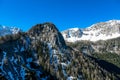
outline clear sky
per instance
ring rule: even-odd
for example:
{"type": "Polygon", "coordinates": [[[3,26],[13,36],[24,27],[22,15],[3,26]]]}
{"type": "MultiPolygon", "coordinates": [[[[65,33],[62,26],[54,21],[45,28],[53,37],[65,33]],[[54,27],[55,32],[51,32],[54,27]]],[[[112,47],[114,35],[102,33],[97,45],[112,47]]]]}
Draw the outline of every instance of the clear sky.
{"type": "Polygon", "coordinates": [[[0,24],[8,26],[15,26],[19,27],[25,31],[26,31],[32,27],[34,25],[38,23],[49,22],[53,22],[57,27],[61,31],[69,28],[74,27],[84,28],[89,26],[97,22],[108,21],[106,20],[116,19],[120,19],[120,0],[0,0],[0,24]]]}

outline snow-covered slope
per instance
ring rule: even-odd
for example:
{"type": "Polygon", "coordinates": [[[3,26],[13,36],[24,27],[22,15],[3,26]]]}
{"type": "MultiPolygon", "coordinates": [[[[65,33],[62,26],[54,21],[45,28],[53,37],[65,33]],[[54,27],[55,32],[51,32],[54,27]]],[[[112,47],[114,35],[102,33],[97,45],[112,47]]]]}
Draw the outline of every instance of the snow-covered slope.
{"type": "Polygon", "coordinates": [[[9,27],[0,25],[0,36],[11,35],[12,34],[16,34],[21,31],[19,28],[13,27],[9,27]]]}
{"type": "Polygon", "coordinates": [[[64,39],[68,42],[73,42],[81,40],[86,40],[95,41],[102,40],[106,40],[114,38],[120,37],[120,20],[109,20],[111,21],[102,22],[95,24],[93,24],[93,25],[89,27],[84,29],[85,30],[80,30],[78,27],[76,31],[76,28],[69,29],[62,32],[64,39]]]}
{"type": "Polygon", "coordinates": [[[64,37],[69,38],[73,39],[72,38],[74,39],[75,38],[80,38],[81,37],[83,32],[78,28],[72,28],[70,29],[69,29],[65,31],[62,32],[64,37]]]}

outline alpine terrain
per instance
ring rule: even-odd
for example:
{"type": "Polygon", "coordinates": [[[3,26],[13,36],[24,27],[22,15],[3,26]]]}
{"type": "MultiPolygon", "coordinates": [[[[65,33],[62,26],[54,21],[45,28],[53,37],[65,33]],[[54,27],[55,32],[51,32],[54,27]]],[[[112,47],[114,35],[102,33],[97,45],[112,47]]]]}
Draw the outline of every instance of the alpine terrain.
{"type": "MultiPolygon", "coordinates": [[[[0,41],[0,80],[120,80],[120,69],[112,64],[110,66],[110,63],[105,61],[100,60],[95,57],[85,54],[81,51],[74,47],[66,45],[66,43],[62,35],[53,23],[47,23],[38,24],[32,27],[29,31],[25,32],[19,31],[15,28],[12,28],[15,30],[11,30],[11,28],[1,27],[0,33],[1,31],[5,32],[1,34],[0,41]],[[111,67],[117,69],[112,71],[111,67]],[[102,65],[103,63],[107,65],[102,65]],[[15,31],[15,34],[12,32],[15,31]]],[[[114,27],[111,25],[115,25],[116,30],[112,33],[116,34],[120,31],[117,29],[119,26],[119,21],[113,21],[114,24],[109,24],[108,26],[108,23],[112,23],[112,21],[109,21],[104,23],[100,23],[101,30],[97,33],[99,26],[98,28],[97,23],[95,28],[94,24],[92,29],[92,27],[88,28],[83,31],[79,29],[75,29],[74,31],[66,31],[65,34],[68,38],[75,37],[78,39],[83,39],[80,37],[92,36],[91,32],[92,34],[93,33],[94,37],[96,36],[95,34],[100,33],[102,34],[98,34],[98,38],[102,35],[108,36],[106,35],[112,36],[111,32],[107,31],[106,27],[114,27]],[[96,29],[96,33],[94,33],[92,32],[96,29]],[[101,26],[102,25],[106,26],[105,27],[105,28],[101,26]],[[77,32],[77,33],[74,32],[78,31],[77,32]]],[[[110,28],[112,32],[112,30],[114,29],[110,28]]]]}
{"type": "Polygon", "coordinates": [[[120,20],[109,20],[109,21],[97,23],[98,24],[93,24],[93,25],[89,27],[84,29],[74,28],[73,28],[63,31],[62,32],[63,35],[65,40],[68,42],[73,42],[82,40],[97,41],[102,40],[106,40],[115,38],[120,37],[120,20]]]}
{"type": "Polygon", "coordinates": [[[95,59],[98,64],[106,69],[110,72],[112,72],[114,74],[120,74],[120,20],[109,20],[109,21],[97,23],[98,24],[93,24],[93,25],[89,27],[84,29],[74,28],[69,29],[62,32],[61,32],[63,36],[66,41],[67,45],[71,46],[74,49],[84,54],[85,55],[89,56],[95,59]]]}
{"type": "Polygon", "coordinates": [[[16,34],[22,31],[21,29],[14,27],[9,27],[0,25],[0,36],[3,36],[12,34],[16,34]]]}

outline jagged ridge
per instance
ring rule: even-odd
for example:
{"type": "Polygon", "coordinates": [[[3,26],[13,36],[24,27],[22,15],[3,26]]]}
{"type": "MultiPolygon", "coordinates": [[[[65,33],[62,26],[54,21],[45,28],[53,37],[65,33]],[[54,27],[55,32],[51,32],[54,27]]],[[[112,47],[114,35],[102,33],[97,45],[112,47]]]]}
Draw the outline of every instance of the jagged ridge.
{"type": "Polygon", "coordinates": [[[63,31],[62,33],[64,37],[64,39],[68,42],[73,42],[82,40],[97,41],[102,40],[106,40],[114,38],[120,37],[120,20],[109,20],[111,21],[102,22],[95,24],[94,24],[91,26],[82,30],[78,29],[78,30],[71,29],[63,31]]]}
{"type": "Polygon", "coordinates": [[[0,25],[0,36],[11,35],[12,34],[16,34],[20,32],[22,32],[22,30],[18,28],[14,27],[9,27],[0,25]]]}

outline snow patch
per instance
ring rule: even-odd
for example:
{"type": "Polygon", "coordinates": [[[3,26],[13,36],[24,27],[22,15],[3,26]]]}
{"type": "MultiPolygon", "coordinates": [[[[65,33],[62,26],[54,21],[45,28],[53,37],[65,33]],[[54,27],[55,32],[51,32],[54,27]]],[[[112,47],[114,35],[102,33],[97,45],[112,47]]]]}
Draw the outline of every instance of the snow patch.
{"type": "Polygon", "coordinates": [[[32,58],[28,58],[26,61],[29,63],[32,62],[33,59],[32,58]]]}
{"type": "Polygon", "coordinates": [[[52,62],[51,59],[52,61],[52,56],[53,50],[52,52],[52,47],[51,43],[48,43],[48,45],[50,56],[50,63],[52,63],[52,62]]]}
{"type": "Polygon", "coordinates": [[[3,68],[4,64],[4,60],[6,59],[6,55],[7,53],[3,51],[3,57],[0,68],[5,75],[6,73],[3,68]]]}
{"type": "Polygon", "coordinates": [[[78,28],[71,28],[68,30],[78,31],[80,29],[78,28]]]}
{"type": "Polygon", "coordinates": [[[22,80],[25,80],[25,69],[22,67],[21,66],[20,74],[22,78],[22,80]]]}
{"type": "Polygon", "coordinates": [[[20,51],[22,52],[25,51],[24,47],[22,47],[20,51]]]}
{"type": "Polygon", "coordinates": [[[16,48],[14,48],[14,52],[18,52],[18,49],[16,48]]]}
{"type": "Polygon", "coordinates": [[[68,80],[72,80],[76,78],[72,76],[71,76],[66,79],[68,80]]]}
{"type": "Polygon", "coordinates": [[[8,74],[11,80],[14,80],[13,75],[11,72],[8,72],[8,74]]]}

